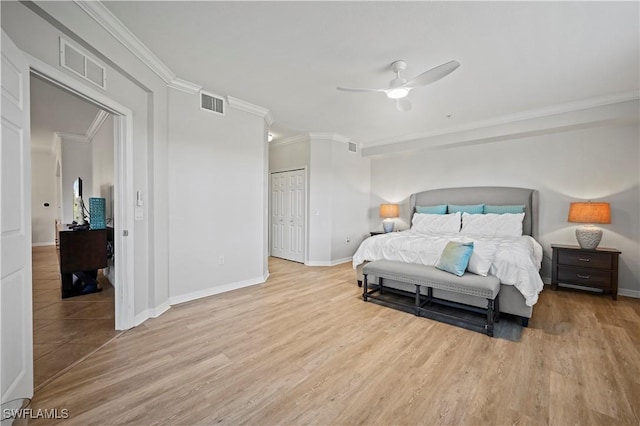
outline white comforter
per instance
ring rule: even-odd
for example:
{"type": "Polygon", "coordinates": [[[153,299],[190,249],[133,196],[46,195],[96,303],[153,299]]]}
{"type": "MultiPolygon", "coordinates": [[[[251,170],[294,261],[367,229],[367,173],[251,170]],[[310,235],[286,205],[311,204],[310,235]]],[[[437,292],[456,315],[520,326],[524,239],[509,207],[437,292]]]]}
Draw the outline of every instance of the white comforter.
{"type": "Polygon", "coordinates": [[[363,241],[353,257],[353,269],[365,261],[372,261],[382,259],[428,265],[435,265],[448,241],[474,242],[474,250],[485,253],[492,253],[493,260],[488,274],[497,276],[502,284],[513,285],[522,293],[528,306],[532,306],[537,302],[539,293],[543,288],[543,283],[538,272],[542,263],[543,251],[541,245],[534,239],[528,236],[514,237],[480,237],[458,233],[450,234],[425,234],[410,230],[401,232],[395,232],[373,236],[363,241]]]}

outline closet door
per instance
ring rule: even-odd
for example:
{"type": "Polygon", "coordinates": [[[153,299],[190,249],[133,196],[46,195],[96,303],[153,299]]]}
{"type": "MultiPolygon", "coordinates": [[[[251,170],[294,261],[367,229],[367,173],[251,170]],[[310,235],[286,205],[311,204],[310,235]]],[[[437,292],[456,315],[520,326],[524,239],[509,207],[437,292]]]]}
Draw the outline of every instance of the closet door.
{"type": "Polygon", "coordinates": [[[271,204],[272,208],[271,219],[272,228],[271,237],[271,255],[277,257],[298,262],[304,262],[305,233],[305,202],[306,198],[305,169],[275,173],[271,174],[272,189],[271,204]]]}

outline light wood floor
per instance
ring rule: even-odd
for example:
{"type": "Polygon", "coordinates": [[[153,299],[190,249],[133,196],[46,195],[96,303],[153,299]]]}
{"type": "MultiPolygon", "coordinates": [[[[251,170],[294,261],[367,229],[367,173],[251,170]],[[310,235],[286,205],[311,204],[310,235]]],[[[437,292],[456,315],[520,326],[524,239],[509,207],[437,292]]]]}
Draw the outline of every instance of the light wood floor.
{"type": "Polygon", "coordinates": [[[92,425],[117,424],[149,425],[236,424],[266,425],[331,424],[431,425],[436,424],[497,425],[507,424],[594,425],[638,425],[640,421],[640,300],[620,297],[616,303],[607,297],[567,290],[542,292],[529,326],[517,342],[487,336],[362,301],[350,264],[328,267],[311,267],[271,258],[269,281],[263,284],[175,306],[165,314],[123,334],[37,392],[31,408],[68,409],[70,417],[64,424],[92,425]]]}
{"type": "Polygon", "coordinates": [[[38,388],[69,367],[98,348],[118,334],[115,327],[114,289],[100,273],[99,280],[103,292],[62,299],[58,256],[55,246],[45,246],[32,249],[33,262],[33,302],[34,386],[38,388]]]}

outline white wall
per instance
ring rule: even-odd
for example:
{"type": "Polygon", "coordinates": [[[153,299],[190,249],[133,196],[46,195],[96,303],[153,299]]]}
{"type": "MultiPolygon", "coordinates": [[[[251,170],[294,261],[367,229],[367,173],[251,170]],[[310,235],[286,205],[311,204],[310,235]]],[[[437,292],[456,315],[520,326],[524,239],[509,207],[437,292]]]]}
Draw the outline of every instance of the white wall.
{"type": "Polygon", "coordinates": [[[307,190],[307,250],[305,264],[312,266],[324,266],[349,261],[362,240],[368,235],[367,213],[370,188],[370,160],[348,150],[348,144],[339,135],[314,133],[293,138],[291,142],[276,143],[270,146],[270,171],[280,171],[306,167],[308,179],[307,190]]]}
{"type": "Polygon", "coordinates": [[[408,198],[411,193],[435,188],[488,185],[526,187],[538,190],[540,203],[539,240],[544,249],[545,257],[541,274],[546,278],[550,277],[551,243],[576,244],[574,232],[576,226],[566,221],[570,201],[587,200],[600,200],[610,202],[612,210],[612,224],[601,226],[605,232],[600,246],[617,248],[621,251],[619,285],[621,293],[640,297],[640,154],[640,136],[637,124],[595,128],[447,149],[429,149],[372,157],[372,188],[370,216],[371,227],[379,226],[380,219],[377,215],[377,206],[382,201],[403,201],[402,212],[405,227],[409,222],[408,198]]]}
{"type": "Polygon", "coordinates": [[[355,153],[348,151],[348,144],[334,140],[332,146],[332,208],[331,259],[333,263],[345,261],[349,261],[362,241],[369,236],[368,212],[366,208],[370,198],[370,188],[371,182],[370,178],[371,164],[369,158],[362,158],[359,152],[355,153]]]}
{"type": "Polygon", "coordinates": [[[309,179],[308,189],[309,209],[309,219],[307,264],[323,266],[332,264],[331,242],[333,237],[332,212],[333,197],[332,192],[333,179],[331,139],[321,139],[315,138],[310,141],[310,157],[311,165],[308,173],[309,179]]]}
{"type": "MultiPolygon", "coordinates": [[[[105,215],[107,226],[113,227],[114,199],[114,125],[113,116],[109,115],[91,141],[93,170],[92,179],[93,183],[92,196],[105,199],[105,215]]],[[[111,258],[103,272],[112,285],[118,285],[116,278],[115,267],[115,259],[111,258]]]]}
{"type": "Polygon", "coordinates": [[[232,289],[263,282],[266,278],[264,268],[267,255],[264,239],[265,216],[264,203],[267,174],[265,157],[267,153],[266,126],[263,118],[231,108],[226,104],[226,115],[222,116],[199,110],[199,96],[170,89],[169,127],[170,137],[169,191],[171,202],[169,209],[169,236],[171,243],[170,268],[170,293],[172,304],[232,289]]]}
{"type": "Polygon", "coordinates": [[[269,144],[269,172],[275,172],[299,169],[309,167],[310,161],[310,142],[308,138],[303,139],[293,143],[282,144],[272,143],[269,144]]]}
{"type": "Polygon", "coordinates": [[[93,191],[93,178],[92,145],[86,142],[70,140],[62,140],[61,147],[61,166],[62,188],[63,214],[62,220],[64,224],[71,224],[73,220],[73,184],[79,176],[82,180],[82,195],[85,206],[88,210],[88,198],[94,196],[93,191]]]}
{"type": "Polygon", "coordinates": [[[114,124],[111,114],[104,122],[94,137],[91,142],[92,154],[92,187],[91,196],[96,197],[105,198],[106,204],[105,216],[110,227],[114,224],[111,221],[113,217],[113,199],[112,201],[114,182],[114,135],[113,128],[114,124]]]}
{"type": "Polygon", "coordinates": [[[49,148],[39,148],[31,150],[32,192],[31,196],[32,200],[32,244],[39,245],[55,244],[55,231],[54,224],[56,217],[56,170],[55,155],[49,148]],[[45,207],[43,203],[49,203],[49,207],[45,207]]]}

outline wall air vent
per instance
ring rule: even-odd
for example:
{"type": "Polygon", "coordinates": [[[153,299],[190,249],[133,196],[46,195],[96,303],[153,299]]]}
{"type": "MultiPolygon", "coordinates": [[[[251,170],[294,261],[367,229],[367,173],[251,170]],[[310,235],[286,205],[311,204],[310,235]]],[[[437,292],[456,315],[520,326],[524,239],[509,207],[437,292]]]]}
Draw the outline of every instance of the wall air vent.
{"type": "Polygon", "coordinates": [[[353,142],[348,142],[348,151],[356,153],[357,151],[357,144],[353,142]]]}
{"type": "Polygon", "coordinates": [[[200,92],[200,109],[223,115],[225,114],[224,109],[224,100],[222,97],[204,92],[200,92]]]}
{"type": "Polygon", "coordinates": [[[100,64],[95,60],[87,55],[64,39],[60,37],[60,65],[66,69],[101,88],[106,90],[106,74],[105,67],[100,64]]]}

